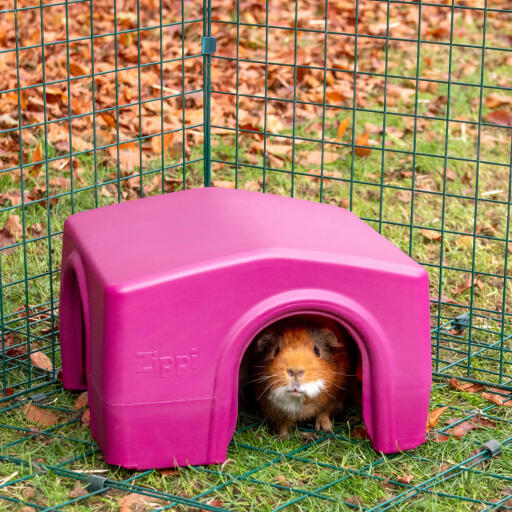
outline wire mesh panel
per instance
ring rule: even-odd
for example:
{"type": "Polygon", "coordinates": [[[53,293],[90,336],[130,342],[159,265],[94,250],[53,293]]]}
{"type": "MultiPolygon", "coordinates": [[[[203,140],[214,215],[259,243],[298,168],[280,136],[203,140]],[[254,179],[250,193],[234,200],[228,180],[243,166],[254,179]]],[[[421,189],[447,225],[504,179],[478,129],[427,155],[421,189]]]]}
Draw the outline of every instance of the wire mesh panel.
{"type": "MultiPolygon", "coordinates": [[[[7,511],[19,511],[23,505],[35,510],[98,511],[124,511],[175,510],[244,511],[251,510],[338,511],[358,510],[377,512],[392,510],[511,511],[512,481],[510,466],[511,420],[504,409],[479,399],[480,411],[463,404],[447,408],[451,418],[434,435],[446,439],[441,443],[431,442],[414,451],[387,456],[376,453],[362,436],[356,419],[349,418],[350,424],[337,423],[333,434],[318,434],[308,428],[302,428],[286,442],[277,441],[258,417],[242,416],[228,451],[228,458],[223,465],[134,472],[105,465],[89,435],[89,429],[80,426],[80,412],[76,410],[69,394],[54,386],[2,408],[0,468],[0,508],[7,511]],[[59,417],[59,424],[37,429],[19,426],[20,420],[26,413],[28,407],[59,417]],[[501,443],[488,444],[489,435],[497,437],[501,443]],[[457,431],[471,429],[463,439],[457,431]]],[[[451,398],[452,393],[443,383],[434,389],[434,400],[451,398]]]]}
{"type": "Polygon", "coordinates": [[[457,0],[434,3],[385,0],[262,2],[224,0],[212,2],[212,32],[218,39],[218,50],[212,59],[211,106],[211,178],[214,185],[251,189],[321,201],[350,209],[429,269],[431,288],[434,372],[509,386],[512,378],[509,257],[510,246],[512,57],[510,41],[512,10],[507,1],[457,0]]]}
{"type": "Polygon", "coordinates": [[[0,399],[0,510],[39,510],[357,510],[511,510],[512,480],[510,474],[512,360],[510,286],[512,163],[512,7],[509,0],[444,0],[437,2],[397,0],[264,0],[177,0],[69,1],[0,0],[0,314],[2,395],[0,399]],[[430,406],[438,423],[429,433],[427,443],[413,452],[386,456],[373,452],[356,409],[335,423],[334,433],[320,435],[304,425],[286,441],[279,441],[261,418],[241,414],[225,465],[139,472],[106,466],[91,436],[85,404],[57,384],[60,362],[58,305],[62,226],[67,216],[78,211],[203,184],[267,192],[324,202],[350,209],[427,268],[430,273],[433,371],[438,375],[493,384],[494,388],[436,379],[430,406]]]}
{"type": "Polygon", "coordinates": [[[203,99],[203,60],[201,48],[204,15],[202,1],[164,3],[155,0],[141,4],[135,0],[112,2],[75,0],[67,2],[9,1],[0,2],[0,69],[2,73],[0,96],[0,197],[1,293],[0,314],[2,342],[2,385],[12,393],[19,393],[56,377],[59,360],[57,307],[60,279],[59,269],[63,221],[72,213],[149,195],[158,194],[202,183],[203,99]]]}

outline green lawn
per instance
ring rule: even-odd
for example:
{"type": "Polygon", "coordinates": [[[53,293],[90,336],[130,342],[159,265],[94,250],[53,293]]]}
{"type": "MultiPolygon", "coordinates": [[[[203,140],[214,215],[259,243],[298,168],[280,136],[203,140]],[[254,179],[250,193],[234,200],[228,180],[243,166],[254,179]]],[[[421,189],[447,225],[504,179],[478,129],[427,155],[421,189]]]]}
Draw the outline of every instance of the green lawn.
{"type": "MultiPolygon", "coordinates": [[[[334,435],[317,436],[307,424],[282,443],[263,421],[248,414],[241,414],[225,465],[142,472],[106,466],[74,404],[77,394],[64,391],[56,381],[59,366],[58,315],[62,226],[70,213],[203,184],[204,137],[200,43],[200,2],[190,2],[184,7],[188,25],[181,28],[180,15],[170,7],[162,13],[167,32],[149,28],[141,40],[142,59],[160,60],[161,37],[165,79],[161,84],[158,64],[142,67],[137,92],[137,59],[125,52],[137,47],[136,24],[131,13],[117,14],[123,34],[118,65],[128,68],[114,75],[103,70],[114,63],[112,35],[95,40],[96,84],[94,95],[88,68],[70,84],[70,103],[86,110],[72,119],[73,153],[60,137],[68,130],[66,83],[61,97],[53,90],[25,89],[24,123],[36,125],[21,131],[24,172],[19,172],[19,132],[7,129],[8,118],[0,118],[0,262],[3,392],[6,396],[0,410],[0,511],[56,510],[113,511],[121,509],[123,497],[138,491],[148,496],[147,502],[120,510],[279,510],[366,510],[463,511],[510,510],[512,490],[512,407],[495,405],[479,394],[457,391],[444,379],[435,377],[430,410],[448,406],[425,444],[415,451],[388,456],[373,452],[368,440],[359,439],[362,420],[356,407],[336,423],[334,435]],[[60,417],[56,425],[46,428],[28,421],[24,406],[31,400],[60,417]],[[474,451],[491,438],[502,442],[502,455],[481,461],[474,451]],[[459,438],[452,435],[439,443],[439,432],[449,431],[459,419],[478,425],[459,438]],[[87,493],[81,486],[90,474],[107,478],[105,492],[87,493]],[[52,362],[49,372],[28,364],[27,355],[42,350],[52,362]],[[95,115],[80,104],[80,98],[95,99],[95,115]],[[131,88],[122,73],[133,73],[131,88]],[[43,102],[46,118],[36,116],[43,102]],[[182,42],[189,58],[181,61],[182,42]],[[104,90],[120,94],[115,102],[104,90]]],[[[330,34],[324,46],[324,2],[301,2],[298,24],[304,31],[267,28],[264,7],[240,2],[240,30],[229,22],[237,19],[236,10],[214,5],[212,32],[218,39],[217,57],[212,59],[211,152],[211,184],[286,195],[337,205],[351,210],[426,267],[430,274],[433,370],[437,373],[510,387],[512,373],[510,252],[511,129],[495,120],[512,114],[511,12],[487,12],[485,49],[482,53],[484,16],[479,0],[466,1],[455,12],[453,26],[443,15],[450,6],[422,6],[422,43],[416,44],[418,5],[394,4],[386,11],[386,2],[360,2],[358,51],[350,34],[353,12],[341,2],[331,3],[349,35],[330,34]],[[471,327],[458,330],[453,318],[472,311],[471,327]],[[355,54],[358,72],[354,89],[355,54]]],[[[293,2],[278,8],[270,1],[269,25],[294,27],[295,11],[293,2]]],[[[70,27],[86,37],[89,4],[76,2],[71,7],[70,27]]],[[[53,61],[63,49],[57,44],[47,47],[47,81],[59,80],[53,61]]],[[[143,25],[159,25],[158,9],[143,10],[143,25]]],[[[48,37],[56,34],[65,9],[57,5],[48,37]]],[[[32,44],[27,24],[20,28],[20,46],[32,44]]],[[[41,70],[25,58],[22,79],[41,70]]],[[[87,55],[89,40],[79,40],[72,48],[87,55]]],[[[109,32],[108,19],[96,21],[96,33],[109,32]]],[[[507,8],[506,2],[495,1],[494,9],[507,8]]],[[[113,17],[112,5],[102,8],[113,17]]],[[[0,92],[0,101],[11,98],[0,92]]]]}

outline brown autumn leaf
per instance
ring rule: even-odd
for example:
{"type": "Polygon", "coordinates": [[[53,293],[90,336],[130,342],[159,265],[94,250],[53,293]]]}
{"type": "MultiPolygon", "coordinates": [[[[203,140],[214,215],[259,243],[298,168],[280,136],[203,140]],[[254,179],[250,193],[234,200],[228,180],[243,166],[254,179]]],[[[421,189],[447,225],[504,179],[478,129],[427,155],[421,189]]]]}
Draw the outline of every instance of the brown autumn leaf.
{"type": "Polygon", "coordinates": [[[221,188],[234,189],[235,187],[235,183],[234,181],[222,180],[213,180],[210,184],[214,187],[221,188]]]}
{"type": "Polygon", "coordinates": [[[482,397],[500,406],[512,406],[512,397],[510,397],[510,394],[505,391],[498,388],[489,388],[489,390],[480,394],[482,397]]]}
{"type": "MultiPolygon", "coordinates": [[[[0,248],[10,245],[14,244],[16,240],[15,239],[6,228],[4,228],[0,230],[0,248]]],[[[8,252],[12,250],[13,249],[9,249],[5,251],[8,252]]]]}
{"type": "Polygon", "coordinates": [[[116,120],[111,114],[106,112],[102,112],[100,115],[100,117],[104,120],[108,127],[115,128],[117,127],[116,120]]]}
{"type": "Polygon", "coordinates": [[[77,481],[74,486],[72,490],[70,492],[68,496],[73,499],[76,498],[84,496],[88,494],[88,491],[82,486],[81,482],[77,481]]]}
{"type": "MultiPolygon", "coordinates": [[[[38,162],[42,161],[43,157],[42,152],[42,145],[40,142],[33,152],[31,156],[31,162],[38,162]]],[[[32,168],[29,173],[34,179],[38,176],[43,164],[42,163],[36,163],[32,168]]]]}
{"type": "Polygon", "coordinates": [[[483,119],[485,122],[508,127],[512,127],[512,115],[510,112],[503,110],[496,110],[483,117],[483,119]]]}
{"type": "MultiPolygon", "coordinates": [[[[466,420],[462,422],[447,430],[446,433],[451,435],[459,439],[465,436],[469,432],[476,429],[488,427],[492,428],[496,427],[496,424],[490,420],[482,416],[477,416],[469,420],[466,420]]],[[[460,421],[460,418],[452,418],[448,420],[448,424],[452,424],[460,421]]]]}
{"type": "Polygon", "coordinates": [[[365,427],[360,427],[352,430],[351,431],[351,437],[353,438],[362,440],[369,439],[369,436],[367,431],[365,427]]]}
{"type": "Polygon", "coordinates": [[[77,398],[74,405],[74,409],[77,410],[82,409],[88,406],[88,392],[84,390],[77,398]]]}
{"type": "MultiPolygon", "coordinates": [[[[465,279],[464,279],[463,283],[457,287],[450,290],[452,294],[456,295],[464,292],[472,287],[471,282],[471,278],[469,277],[465,279]]],[[[473,286],[477,286],[479,289],[483,289],[484,286],[482,282],[475,277],[473,280],[473,286]]]]}
{"type": "Polygon", "coordinates": [[[347,118],[340,122],[339,126],[338,124],[337,136],[337,140],[340,142],[350,122],[350,118],[347,118]]]}
{"type": "Polygon", "coordinates": [[[434,241],[441,241],[441,233],[438,231],[433,230],[429,229],[422,228],[421,227],[420,232],[423,236],[429,240],[434,241]]]}
{"type": "MultiPolygon", "coordinates": [[[[354,150],[355,154],[360,157],[366,157],[370,155],[372,150],[370,149],[372,148],[364,147],[355,147],[354,150]]],[[[368,132],[364,132],[357,138],[356,143],[359,146],[367,146],[368,144],[368,132]]]]}
{"type": "Polygon", "coordinates": [[[396,193],[396,198],[400,201],[406,203],[411,203],[412,193],[413,192],[405,190],[401,190],[396,193]]]}
{"type": "Polygon", "coordinates": [[[136,493],[131,493],[123,498],[120,503],[120,512],[141,512],[148,509],[152,502],[156,501],[154,498],[140,494],[136,493]]]}
{"type": "Polygon", "coordinates": [[[24,412],[28,420],[34,423],[47,427],[54,426],[59,422],[59,418],[53,413],[47,409],[41,408],[32,404],[26,404],[23,408],[23,412],[24,412]]]}
{"type": "Polygon", "coordinates": [[[492,93],[486,98],[485,103],[487,107],[492,109],[495,108],[502,106],[500,105],[512,104],[512,96],[500,95],[496,93],[492,93]]]}
{"type": "Polygon", "coordinates": [[[91,421],[90,416],[90,411],[88,407],[83,413],[81,418],[81,422],[83,426],[89,426],[91,421]]]}
{"type": "Polygon", "coordinates": [[[53,371],[53,365],[51,361],[47,355],[40,351],[30,353],[30,360],[33,365],[48,371],[53,371]]]}
{"type": "Polygon", "coordinates": [[[332,104],[339,104],[345,99],[344,95],[337,90],[332,90],[328,92],[327,91],[326,96],[327,100],[332,104]]]}
{"type": "Polygon", "coordinates": [[[163,147],[162,144],[162,136],[158,135],[154,137],[152,137],[151,142],[151,148],[153,153],[158,154],[162,154],[162,146],[164,154],[172,143],[174,137],[174,133],[165,133],[163,136],[163,147]]]}
{"type": "Polygon", "coordinates": [[[179,474],[179,470],[175,468],[164,468],[160,469],[157,469],[157,470],[161,475],[166,476],[174,476],[178,474],[179,474]]]}
{"type": "Polygon", "coordinates": [[[88,74],[87,70],[81,65],[76,62],[73,61],[69,63],[69,69],[72,76],[75,76],[84,75],[88,74]]]}
{"type": "MultiPolygon", "coordinates": [[[[304,161],[309,164],[314,165],[320,165],[322,160],[322,151],[318,150],[314,150],[306,153],[304,161]]],[[[323,156],[323,160],[324,164],[335,162],[339,158],[339,154],[335,152],[324,151],[323,156]]]]}
{"type": "Polygon", "coordinates": [[[363,506],[364,505],[364,501],[361,497],[354,495],[353,495],[345,498],[343,498],[343,501],[349,504],[355,505],[359,507],[363,506]]]}
{"type": "Polygon", "coordinates": [[[217,497],[218,498],[212,498],[206,502],[208,506],[209,505],[217,507],[223,507],[223,500],[217,497]]]}
{"type": "Polygon", "coordinates": [[[404,474],[406,475],[400,475],[396,473],[395,473],[397,481],[406,484],[410,484],[414,478],[414,475],[410,474],[411,475],[404,474]]]}
{"type": "Polygon", "coordinates": [[[447,406],[443,407],[437,408],[428,413],[427,423],[426,430],[427,432],[433,428],[435,427],[435,426],[438,422],[441,416],[448,408],[447,406]]]}
{"type": "Polygon", "coordinates": [[[449,441],[451,438],[450,436],[440,432],[435,431],[431,431],[429,432],[428,433],[428,439],[433,442],[436,442],[441,443],[449,441]]]}
{"type": "Polygon", "coordinates": [[[9,234],[16,238],[22,237],[23,233],[23,228],[21,223],[20,218],[17,214],[9,214],[4,225],[4,229],[6,229],[9,234]]]}
{"type": "Polygon", "coordinates": [[[464,382],[460,381],[453,377],[449,381],[450,385],[456,389],[460,391],[471,393],[476,393],[484,389],[485,386],[476,383],[468,382],[464,382]]]}

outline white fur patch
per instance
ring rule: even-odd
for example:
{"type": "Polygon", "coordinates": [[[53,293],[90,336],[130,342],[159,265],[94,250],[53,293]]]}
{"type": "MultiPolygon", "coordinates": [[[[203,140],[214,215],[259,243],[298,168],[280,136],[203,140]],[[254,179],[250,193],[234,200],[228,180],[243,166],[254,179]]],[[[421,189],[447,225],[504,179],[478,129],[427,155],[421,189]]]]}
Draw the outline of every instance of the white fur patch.
{"type": "Polygon", "coordinates": [[[291,394],[291,386],[280,386],[272,390],[269,395],[270,399],[276,407],[289,414],[295,414],[299,412],[303,406],[305,397],[313,398],[319,394],[321,390],[325,388],[325,383],[323,379],[320,379],[303,384],[298,388],[299,394],[291,394]]]}
{"type": "Polygon", "coordinates": [[[300,386],[300,391],[304,392],[309,398],[313,398],[319,394],[325,387],[325,383],[323,379],[317,379],[319,380],[309,382],[304,384],[300,386]]]}

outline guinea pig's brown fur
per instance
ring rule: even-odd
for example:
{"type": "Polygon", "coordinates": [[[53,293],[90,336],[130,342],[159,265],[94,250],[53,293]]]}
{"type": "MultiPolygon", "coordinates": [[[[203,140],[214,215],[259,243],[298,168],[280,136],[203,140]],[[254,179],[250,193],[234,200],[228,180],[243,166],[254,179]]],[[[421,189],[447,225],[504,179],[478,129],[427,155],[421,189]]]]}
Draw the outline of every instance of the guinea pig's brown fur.
{"type": "Polygon", "coordinates": [[[280,438],[287,437],[293,425],[298,422],[315,418],[315,426],[316,430],[332,431],[331,417],[343,407],[345,391],[350,375],[354,375],[354,359],[351,347],[341,331],[333,321],[316,321],[305,318],[278,322],[264,330],[254,342],[252,364],[255,397],[263,413],[278,430],[280,438]]]}

